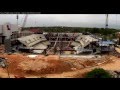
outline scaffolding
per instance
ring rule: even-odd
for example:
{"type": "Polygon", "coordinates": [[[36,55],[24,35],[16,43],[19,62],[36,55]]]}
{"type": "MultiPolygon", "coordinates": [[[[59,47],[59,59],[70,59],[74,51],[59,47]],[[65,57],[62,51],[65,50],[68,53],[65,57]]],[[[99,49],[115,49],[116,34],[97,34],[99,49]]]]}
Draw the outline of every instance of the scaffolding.
{"type": "Polygon", "coordinates": [[[65,33],[50,33],[46,35],[47,40],[51,43],[51,48],[48,50],[52,52],[53,51],[55,55],[56,51],[57,53],[60,52],[61,54],[61,51],[69,51],[74,49],[70,49],[71,47],[70,48],[71,42],[73,42],[74,41],[76,37],[74,33],[70,36],[69,34],[65,33]],[[63,50],[63,48],[64,48],[64,49],[63,50]]]}

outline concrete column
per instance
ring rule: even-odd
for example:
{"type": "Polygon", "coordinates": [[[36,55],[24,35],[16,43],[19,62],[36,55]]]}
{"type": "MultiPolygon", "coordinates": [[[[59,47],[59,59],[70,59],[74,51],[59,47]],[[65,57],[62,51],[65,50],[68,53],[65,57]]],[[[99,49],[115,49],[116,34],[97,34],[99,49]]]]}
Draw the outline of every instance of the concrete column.
{"type": "Polygon", "coordinates": [[[7,53],[12,52],[11,42],[10,39],[5,39],[4,43],[5,47],[5,52],[7,53]]]}

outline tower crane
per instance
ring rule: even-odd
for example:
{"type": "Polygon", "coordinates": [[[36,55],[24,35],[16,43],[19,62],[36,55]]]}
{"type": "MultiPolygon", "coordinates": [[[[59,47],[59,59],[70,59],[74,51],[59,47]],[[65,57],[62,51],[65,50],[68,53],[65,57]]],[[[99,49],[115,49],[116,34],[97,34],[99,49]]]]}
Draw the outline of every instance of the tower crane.
{"type": "Polygon", "coordinates": [[[18,13],[16,17],[17,21],[17,27],[18,25],[18,18],[19,20],[18,13]]]}
{"type": "Polygon", "coordinates": [[[25,27],[28,16],[28,14],[26,14],[23,22],[22,28],[24,28],[25,27]]]}
{"type": "MultiPolygon", "coordinates": [[[[29,14],[26,14],[22,25],[19,31],[20,34],[22,30],[25,26],[27,21],[28,15],[29,14]]],[[[17,13],[17,19],[16,17],[17,21],[17,26],[18,24],[18,20],[19,18],[17,13]]]]}
{"type": "Polygon", "coordinates": [[[108,27],[108,14],[106,14],[106,22],[105,29],[109,28],[108,27]]]}

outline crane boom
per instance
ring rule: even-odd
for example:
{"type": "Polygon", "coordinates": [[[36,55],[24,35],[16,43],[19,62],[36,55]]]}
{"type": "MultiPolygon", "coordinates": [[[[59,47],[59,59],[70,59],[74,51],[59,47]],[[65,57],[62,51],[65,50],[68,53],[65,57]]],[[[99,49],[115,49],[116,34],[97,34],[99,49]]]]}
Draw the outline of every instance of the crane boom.
{"type": "Polygon", "coordinates": [[[24,27],[25,27],[28,15],[29,14],[26,14],[22,25],[19,31],[20,34],[22,30],[24,27]]]}
{"type": "Polygon", "coordinates": [[[25,27],[28,15],[27,13],[24,19],[24,21],[22,27],[23,29],[25,27]]]}

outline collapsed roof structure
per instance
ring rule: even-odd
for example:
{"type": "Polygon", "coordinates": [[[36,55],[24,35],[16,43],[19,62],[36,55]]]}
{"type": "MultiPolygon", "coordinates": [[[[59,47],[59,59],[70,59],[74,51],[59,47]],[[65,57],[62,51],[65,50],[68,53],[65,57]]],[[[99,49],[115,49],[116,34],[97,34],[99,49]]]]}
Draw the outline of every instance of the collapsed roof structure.
{"type": "Polygon", "coordinates": [[[33,34],[31,35],[19,38],[18,37],[18,41],[22,44],[22,46],[18,48],[23,49],[28,49],[33,50],[34,53],[43,53],[46,48],[47,50],[48,46],[49,44],[50,46],[50,41],[49,43],[43,34],[33,34]]]}
{"type": "Polygon", "coordinates": [[[70,44],[75,47],[73,47],[77,52],[77,54],[84,51],[92,51],[90,49],[92,48],[86,49],[84,48],[94,42],[97,42],[99,40],[95,38],[90,35],[80,35],[76,38],[77,39],[70,44]]]}

